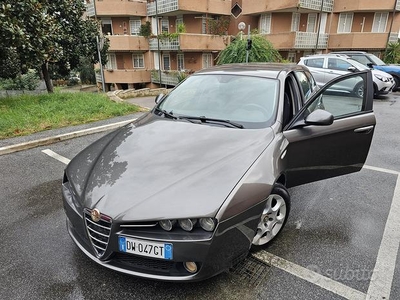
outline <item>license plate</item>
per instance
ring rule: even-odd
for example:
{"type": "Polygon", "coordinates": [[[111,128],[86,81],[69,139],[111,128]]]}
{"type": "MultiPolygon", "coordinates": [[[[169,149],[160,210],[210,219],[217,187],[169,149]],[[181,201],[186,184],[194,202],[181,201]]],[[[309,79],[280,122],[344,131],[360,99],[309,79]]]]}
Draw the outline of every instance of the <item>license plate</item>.
{"type": "Polygon", "coordinates": [[[169,243],[164,243],[150,242],[142,240],[135,239],[122,236],[119,236],[119,251],[138,255],[150,257],[163,259],[172,260],[173,256],[173,245],[169,243]]]}

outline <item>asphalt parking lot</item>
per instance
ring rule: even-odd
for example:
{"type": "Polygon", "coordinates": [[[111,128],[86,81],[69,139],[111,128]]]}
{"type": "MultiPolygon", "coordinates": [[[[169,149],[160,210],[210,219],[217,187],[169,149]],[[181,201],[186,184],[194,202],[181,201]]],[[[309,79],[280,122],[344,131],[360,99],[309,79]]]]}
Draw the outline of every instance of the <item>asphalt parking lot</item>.
{"type": "MultiPolygon", "coordinates": [[[[209,298],[228,299],[390,299],[399,299],[400,289],[400,260],[398,256],[400,236],[400,92],[373,101],[378,124],[365,168],[361,172],[310,184],[291,189],[292,209],[287,225],[280,236],[272,244],[261,251],[252,254],[243,262],[230,271],[203,282],[186,284],[156,282],[119,274],[101,267],[90,261],[73,243],[66,230],[61,198],[61,179],[66,163],[85,147],[106,133],[97,133],[19,152],[0,156],[0,241],[2,250],[0,254],[0,299],[93,299],[97,298],[162,299],[205,299],[209,298]]],[[[1,141],[0,146],[10,144],[10,141],[1,141]]]]}

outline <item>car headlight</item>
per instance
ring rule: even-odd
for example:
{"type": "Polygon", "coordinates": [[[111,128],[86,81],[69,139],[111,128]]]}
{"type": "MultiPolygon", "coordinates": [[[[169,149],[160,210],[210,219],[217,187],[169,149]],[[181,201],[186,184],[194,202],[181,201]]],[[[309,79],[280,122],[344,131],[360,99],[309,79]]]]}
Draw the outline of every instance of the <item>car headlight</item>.
{"type": "Polygon", "coordinates": [[[376,78],[381,81],[386,82],[387,82],[391,80],[387,77],[382,76],[377,74],[374,74],[375,78],[376,78]]]}
{"type": "Polygon", "coordinates": [[[183,219],[178,221],[181,228],[186,231],[192,231],[197,221],[196,219],[183,219]]]}
{"type": "Polygon", "coordinates": [[[215,222],[213,218],[201,218],[199,221],[200,226],[206,231],[210,231],[210,232],[214,230],[215,226],[215,222]]]}
{"type": "Polygon", "coordinates": [[[211,232],[215,229],[217,222],[214,218],[208,217],[203,218],[195,219],[197,218],[191,218],[175,220],[162,220],[158,221],[159,226],[164,230],[166,231],[170,231],[174,229],[175,228],[179,228],[179,227],[184,230],[189,232],[195,229],[196,228],[200,228],[206,231],[211,232]]]}
{"type": "Polygon", "coordinates": [[[163,221],[159,221],[159,226],[160,224],[161,228],[167,231],[171,231],[173,227],[176,222],[175,220],[161,220],[163,221]]]}

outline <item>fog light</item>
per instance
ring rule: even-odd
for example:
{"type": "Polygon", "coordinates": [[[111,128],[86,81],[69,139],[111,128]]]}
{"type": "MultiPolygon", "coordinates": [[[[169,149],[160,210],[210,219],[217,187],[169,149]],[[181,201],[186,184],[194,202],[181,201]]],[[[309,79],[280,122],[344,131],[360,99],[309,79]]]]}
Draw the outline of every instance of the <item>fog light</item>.
{"type": "Polygon", "coordinates": [[[161,228],[167,231],[171,231],[175,222],[177,221],[174,220],[163,220],[159,221],[159,226],[160,224],[161,228]]]}
{"type": "Polygon", "coordinates": [[[182,229],[186,231],[192,231],[194,226],[196,222],[196,219],[181,219],[183,220],[179,220],[179,224],[182,229]]]}
{"type": "Polygon", "coordinates": [[[193,273],[197,272],[197,264],[194,262],[184,262],[184,266],[187,271],[191,273],[193,273]]]}
{"type": "Polygon", "coordinates": [[[215,223],[213,218],[207,217],[209,218],[201,218],[199,221],[200,226],[206,231],[213,231],[215,227],[215,223]]]}

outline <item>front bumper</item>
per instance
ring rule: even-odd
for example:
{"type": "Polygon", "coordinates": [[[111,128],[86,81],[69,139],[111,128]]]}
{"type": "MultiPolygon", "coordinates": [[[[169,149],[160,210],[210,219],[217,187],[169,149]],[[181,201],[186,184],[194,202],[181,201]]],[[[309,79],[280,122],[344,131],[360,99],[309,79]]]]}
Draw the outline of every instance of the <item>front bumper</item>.
{"type": "Polygon", "coordinates": [[[380,81],[378,85],[375,81],[376,89],[376,94],[379,95],[384,95],[390,93],[393,89],[395,85],[394,80],[390,80],[392,81],[384,82],[380,81]]]}
{"type": "MultiPolygon", "coordinates": [[[[70,236],[77,245],[90,259],[107,268],[123,273],[144,278],[167,281],[197,281],[206,279],[227,270],[246,256],[250,247],[252,238],[262,210],[260,204],[247,210],[243,213],[223,222],[219,223],[214,233],[209,239],[201,240],[174,240],[165,233],[165,238],[162,242],[173,243],[173,260],[164,260],[120,252],[118,245],[118,236],[127,234],[122,232],[117,221],[113,222],[108,245],[104,254],[99,258],[88,237],[87,230],[84,219],[64,200],[64,207],[67,217],[67,226],[70,236]],[[184,262],[196,262],[198,269],[194,274],[189,273],[183,266],[184,262]]],[[[130,229],[130,237],[149,241],[160,242],[160,239],[149,238],[139,231],[135,236],[130,229]]]]}

